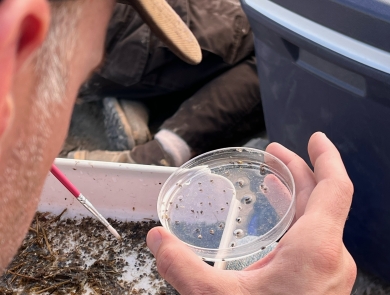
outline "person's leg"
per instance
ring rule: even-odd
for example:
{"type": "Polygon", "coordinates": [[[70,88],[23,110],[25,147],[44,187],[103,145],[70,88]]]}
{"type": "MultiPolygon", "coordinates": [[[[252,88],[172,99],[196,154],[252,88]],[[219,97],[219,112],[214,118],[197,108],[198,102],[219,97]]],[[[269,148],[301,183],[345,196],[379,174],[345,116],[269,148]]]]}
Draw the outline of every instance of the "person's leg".
{"type": "Polygon", "coordinates": [[[189,146],[194,154],[200,153],[212,148],[216,148],[225,145],[227,140],[232,141],[236,141],[248,134],[248,131],[260,132],[264,130],[264,126],[259,85],[256,67],[256,62],[255,57],[251,57],[236,66],[212,80],[198,91],[189,99],[184,102],[176,113],[162,124],[161,129],[166,129],[171,131],[182,138],[189,146]]]}
{"type": "Polygon", "coordinates": [[[255,57],[251,57],[218,76],[205,85],[184,102],[175,114],[164,122],[153,140],[134,148],[128,155],[126,162],[144,164],[179,166],[188,160],[193,156],[211,149],[225,146],[246,136],[251,132],[258,133],[264,130],[264,125],[259,85],[256,69],[255,57]]]}
{"type": "MultiPolygon", "coordinates": [[[[144,76],[140,82],[130,86],[121,85],[103,77],[96,73],[93,75],[80,92],[79,100],[86,102],[99,99],[103,99],[103,107],[105,131],[110,146],[110,150],[117,151],[131,149],[150,140],[150,133],[148,127],[148,121],[147,110],[150,105],[153,110],[153,101],[164,100],[164,104],[170,106],[174,103],[177,106],[184,101],[205,84],[222,73],[229,70],[232,66],[223,62],[221,58],[205,51],[203,60],[199,66],[192,66],[184,63],[180,60],[176,58],[172,59],[168,58],[167,64],[149,72],[144,76]]],[[[166,49],[160,48],[153,54],[153,60],[156,60],[155,55],[159,55],[162,61],[168,54],[161,54],[166,49]]],[[[165,111],[164,108],[157,110],[162,113],[165,111]]],[[[170,114],[166,114],[164,119],[168,118],[170,114]]]]}
{"type": "Polygon", "coordinates": [[[179,167],[193,156],[211,149],[222,147],[238,141],[252,133],[259,133],[265,129],[258,81],[256,69],[256,61],[253,56],[244,61],[214,79],[205,85],[183,103],[177,112],[163,123],[159,132],[155,135],[154,139],[146,144],[135,147],[130,154],[133,161],[138,163],[153,164],[160,162],[155,160],[155,155],[150,152],[152,147],[162,149],[163,153],[159,153],[160,157],[164,154],[167,159],[166,163],[179,167]]]}

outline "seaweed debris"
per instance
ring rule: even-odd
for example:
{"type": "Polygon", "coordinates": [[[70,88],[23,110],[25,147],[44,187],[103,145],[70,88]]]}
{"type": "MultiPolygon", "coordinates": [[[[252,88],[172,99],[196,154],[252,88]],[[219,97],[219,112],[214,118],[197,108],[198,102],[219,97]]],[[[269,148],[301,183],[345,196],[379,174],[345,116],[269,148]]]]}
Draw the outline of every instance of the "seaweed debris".
{"type": "Polygon", "coordinates": [[[115,295],[119,294],[172,295],[179,294],[159,276],[155,266],[155,260],[146,245],[145,238],[148,231],[159,224],[154,221],[132,222],[125,222],[109,219],[110,224],[122,235],[123,240],[119,241],[109,234],[102,224],[98,221],[89,217],[78,219],[62,218],[65,210],[59,215],[55,216],[48,213],[37,213],[17,254],[5,272],[0,278],[0,295],[33,294],[70,294],[74,295],[89,294],[115,295]]]}

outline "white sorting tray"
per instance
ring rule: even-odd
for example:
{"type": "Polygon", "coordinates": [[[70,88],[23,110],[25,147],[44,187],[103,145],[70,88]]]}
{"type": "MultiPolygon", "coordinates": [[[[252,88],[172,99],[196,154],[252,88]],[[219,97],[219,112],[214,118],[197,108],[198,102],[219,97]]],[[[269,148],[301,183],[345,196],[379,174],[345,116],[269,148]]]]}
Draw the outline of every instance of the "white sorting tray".
{"type": "MultiPolygon", "coordinates": [[[[157,200],[160,189],[170,174],[177,168],[153,166],[76,160],[57,158],[54,163],[70,180],[79,190],[95,207],[104,217],[116,219],[122,221],[139,221],[158,220],[157,209],[157,200]]],[[[49,173],[41,195],[38,211],[59,214],[66,208],[63,218],[80,218],[86,216],[92,216],[54,176],[49,173]]],[[[133,295],[133,291],[138,290],[140,294],[150,294],[155,295],[159,294],[159,287],[167,284],[161,279],[151,279],[143,274],[150,274],[155,268],[154,260],[147,258],[141,268],[133,266],[138,261],[137,251],[122,257],[130,264],[124,268],[126,272],[122,275],[122,279],[129,282],[134,282],[132,289],[124,293],[133,295]]],[[[94,294],[87,286],[85,290],[88,294],[94,294]]],[[[111,235],[108,231],[102,235],[111,235]]]]}
{"type": "MultiPolygon", "coordinates": [[[[79,190],[96,208],[105,218],[112,218],[124,221],[139,221],[147,219],[158,220],[157,211],[157,200],[160,189],[170,174],[174,172],[176,168],[144,165],[114,163],[90,161],[84,161],[58,158],[55,161],[56,166],[70,179],[79,190]]],[[[64,208],[67,208],[66,217],[85,216],[92,216],[51,173],[49,173],[41,195],[41,199],[37,210],[43,212],[47,211],[57,215],[62,212],[64,208]]]]}

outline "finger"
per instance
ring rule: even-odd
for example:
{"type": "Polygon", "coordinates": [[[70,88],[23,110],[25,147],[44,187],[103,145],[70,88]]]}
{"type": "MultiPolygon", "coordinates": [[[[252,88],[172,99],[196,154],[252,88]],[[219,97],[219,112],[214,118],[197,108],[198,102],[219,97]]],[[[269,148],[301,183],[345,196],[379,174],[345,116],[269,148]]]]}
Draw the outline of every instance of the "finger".
{"type": "Polygon", "coordinates": [[[309,141],[308,148],[310,159],[314,167],[315,174],[315,178],[317,183],[322,180],[331,177],[335,178],[339,178],[343,180],[349,180],[347,173],[344,166],[340,155],[338,151],[331,141],[327,138],[325,134],[320,132],[316,132],[318,133],[313,134],[309,141]]]}
{"type": "Polygon", "coordinates": [[[304,160],[294,153],[281,145],[277,143],[272,143],[267,147],[266,151],[278,158],[288,167],[293,176],[295,184],[296,194],[296,217],[297,219],[304,214],[307,202],[316,184],[315,178],[313,173],[304,160]]]}
{"type": "Polygon", "coordinates": [[[310,139],[308,148],[311,161],[314,167],[314,171],[317,184],[307,205],[305,214],[314,214],[319,222],[326,220],[331,226],[335,225],[341,235],[347,217],[352,200],[353,186],[349,178],[339,153],[335,146],[332,143],[323,133],[315,133],[310,139]]]}
{"type": "Polygon", "coordinates": [[[210,266],[203,261],[182,242],[174,236],[169,233],[162,227],[157,227],[148,232],[147,239],[147,244],[156,259],[157,268],[161,276],[166,280],[181,294],[198,294],[193,290],[198,290],[200,294],[227,294],[223,283],[226,279],[234,283],[234,278],[232,274],[226,271],[216,269],[210,266]]]}

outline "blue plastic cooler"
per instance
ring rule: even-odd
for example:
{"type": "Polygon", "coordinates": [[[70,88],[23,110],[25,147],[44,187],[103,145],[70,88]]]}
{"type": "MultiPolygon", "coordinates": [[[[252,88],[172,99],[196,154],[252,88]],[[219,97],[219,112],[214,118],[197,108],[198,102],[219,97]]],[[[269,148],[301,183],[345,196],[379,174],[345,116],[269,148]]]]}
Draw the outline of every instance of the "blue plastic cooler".
{"type": "Polygon", "coordinates": [[[349,174],[355,186],[355,194],[349,218],[346,224],[344,239],[346,245],[360,267],[390,282],[390,63],[390,0],[243,0],[242,5],[248,16],[255,35],[255,42],[261,91],[268,135],[270,140],[279,142],[297,153],[308,162],[307,143],[312,133],[322,130],[335,143],[341,153],[349,174]]]}

